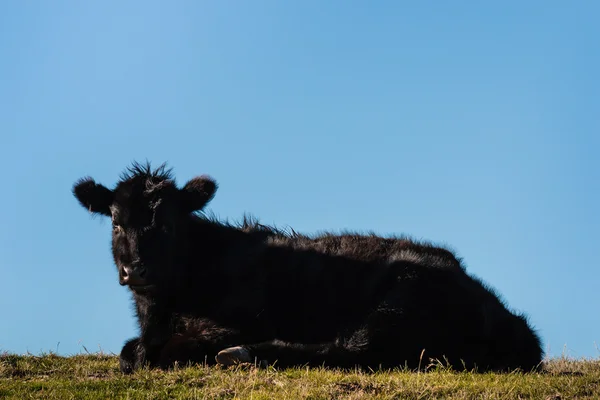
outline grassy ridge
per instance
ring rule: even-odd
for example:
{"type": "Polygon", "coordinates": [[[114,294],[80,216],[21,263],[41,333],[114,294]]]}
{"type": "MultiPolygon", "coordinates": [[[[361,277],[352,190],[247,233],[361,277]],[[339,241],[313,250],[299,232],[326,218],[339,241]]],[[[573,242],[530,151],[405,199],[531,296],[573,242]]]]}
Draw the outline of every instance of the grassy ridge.
{"type": "Polygon", "coordinates": [[[142,370],[128,377],[119,373],[117,357],[104,355],[82,355],[63,357],[54,355],[24,356],[5,354],[0,357],[0,398],[15,399],[39,398],[48,399],[96,399],[117,398],[140,399],[290,399],[411,399],[434,398],[457,399],[569,399],[600,398],[600,360],[575,360],[563,358],[547,361],[543,372],[532,374],[513,373],[499,374],[456,373],[440,367],[428,373],[414,373],[402,371],[369,373],[357,372],[348,373],[324,369],[292,369],[277,371],[271,368],[238,367],[230,369],[200,366],[179,369],[169,372],[142,370]]]}

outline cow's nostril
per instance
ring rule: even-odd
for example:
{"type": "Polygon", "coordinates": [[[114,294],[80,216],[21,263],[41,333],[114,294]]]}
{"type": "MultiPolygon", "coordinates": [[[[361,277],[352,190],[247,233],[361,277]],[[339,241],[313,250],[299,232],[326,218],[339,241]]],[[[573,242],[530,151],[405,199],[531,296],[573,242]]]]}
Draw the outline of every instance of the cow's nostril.
{"type": "Polygon", "coordinates": [[[126,267],[122,267],[120,271],[120,278],[121,284],[127,284],[129,280],[131,273],[130,269],[126,267]]]}

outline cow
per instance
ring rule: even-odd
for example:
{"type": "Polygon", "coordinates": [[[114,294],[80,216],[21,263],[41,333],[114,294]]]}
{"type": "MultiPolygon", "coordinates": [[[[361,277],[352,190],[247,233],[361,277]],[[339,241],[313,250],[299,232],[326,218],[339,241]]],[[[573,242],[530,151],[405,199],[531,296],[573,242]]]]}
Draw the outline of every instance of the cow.
{"type": "Polygon", "coordinates": [[[372,369],[404,367],[414,370],[424,368],[432,359],[459,370],[491,371],[534,370],[541,362],[543,355],[539,336],[523,314],[510,311],[497,294],[479,279],[467,273],[462,261],[449,249],[405,236],[382,236],[352,232],[306,235],[261,224],[252,219],[236,225],[208,215],[205,208],[215,195],[218,183],[207,175],[197,176],[179,188],[171,170],[165,163],[154,169],[149,165],[135,162],[123,172],[114,188],[110,189],[88,177],[81,178],[73,185],[73,193],[81,205],[92,213],[110,217],[112,221],[112,254],[121,285],[128,287],[132,294],[141,335],[126,342],[120,354],[120,371],[130,373],[144,366],[168,369],[175,365],[199,363],[228,365],[257,361],[270,363],[282,368],[298,366],[317,366],[372,369]]]}

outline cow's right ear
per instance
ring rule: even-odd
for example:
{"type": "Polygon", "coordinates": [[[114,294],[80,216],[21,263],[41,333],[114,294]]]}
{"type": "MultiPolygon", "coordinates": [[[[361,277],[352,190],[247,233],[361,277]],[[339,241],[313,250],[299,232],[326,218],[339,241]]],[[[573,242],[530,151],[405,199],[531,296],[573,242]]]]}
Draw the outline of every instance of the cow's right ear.
{"type": "Polygon", "coordinates": [[[100,184],[97,184],[91,177],[84,177],[77,181],[74,185],[72,190],[74,195],[83,207],[94,213],[98,213],[107,216],[111,215],[110,207],[113,201],[113,191],[100,184]]]}

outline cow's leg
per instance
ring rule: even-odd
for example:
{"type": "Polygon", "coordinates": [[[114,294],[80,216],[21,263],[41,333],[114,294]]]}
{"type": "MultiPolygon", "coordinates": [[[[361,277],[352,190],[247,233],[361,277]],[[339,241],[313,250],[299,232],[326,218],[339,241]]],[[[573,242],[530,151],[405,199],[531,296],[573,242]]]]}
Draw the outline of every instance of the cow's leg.
{"type": "Polygon", "coordinates": [[[216,361],[220,364],[226,366],[242,363],[271,364],[282,368],[305,365],[316,366],[332,363],[339,364],[340,360],[334,357],[336,347],[333,343],[314,345],[296,344],[276,341],[251,345],[237,346],[224,349],[217,354],[216,361]]]}
{"type": "Polygon", "coordinates": [[[221,350],[236,345],[242,341],[238,331],[222,327],[209,320],[195,320],[187,322],[185,326],[177,328],[178,332],[170,335],[166,340],[165,336],[151,335],[146,336],[146,343],[143,336],[129,340],[122,349],[120,357],[120,368],[123,373],[131,373],[145,365],[167,369],[171,367],[176,363],[180,365],[186,365],[190,363],[203,363],[214,364],[216,354],[221,350]],[[154,338],[154,343],[150,340],[154,338]]]}
{"type": "Polygon", "coordinates": [[[191,334],[179,334],[173,336],[171,340],[164,346],[161,352],[159,360],[159,365],[161,369],[168,369],[172,367],[177,363],[180,366],[185,366],[189,364],[204,364],[211,365],[215,364],[215,357],[219,351],[232,345],[239,342],[239,337],[225,343],[223,339],[216,342],[203,337],[191,334]]]}
{"type": "Polygon", "coordinates": [[[425,367],[427,363],[427,354],[423,353],[422,341],[409,331],[411,342],[407,344],[403,339],[408,336],[406,328],[411,326],[405,323],[404,315],[397,313],[392,313],[382,308],[369,315],[362,326],[341,332],[336,339],[330,342],[321,344],[307,344],[283,342],[278,340],[263,342],[256,344],[246,344],[221,351],[217,356],[217,362],[223,365],[229,365],[242,362],[260,363],[266,362],[283,368],[298,366],[324,366],[348,369],[359,367],[374,369],[385,368],[403,367],[416,368],[425,367]]]}
{"type": "Polygon", "coordinates": [[[125,374],[129,374],[133,372],[137,369],[143,366],[145,362],[145,350],[142,344],[140,338],[133,338],[126,342],[121,351],[119,359],[120,363],[120,368],[121,372],[125,374]]]}
{"type": "Polygon", "coordinates": [[[357,366],[377,368],[382,363],[383,359],[373,352],[364,331],[360,330],[355,332],[347,337],[340,337],[334,342],[319,344],[302,344],[282,342],[278,340],[256,344],[238,346],[225,349],[218,353],[216,359],[219,364],[226,365],[231,365],[239,363],[256,363],[260,365],[266,363],[283,368],[298,366],[308,366],[315,367],[324,366],[342,368],[353,368],[357,366]]]}
{"type": "Polygon", "coordinates": [[[238,331],[231,329],[219,326],[208,320],[197,320],[187,330],[181,333],[173,335],[169,341],[165,344],[161,351],[158,363],[161,369],[169,369],[176,363],[182,366],[189,364],[204,364],[211,365],[216,363],[215,358],[218,352],[224,349],[238,344],[242,339],[238,331]]]}
{"type": "Polygon", "coordinates": [[[175,332],[174,322],[171,313],[163,307],[159,307],[155,304],[137,304],[140,321],[140,337],[129,341],[125,345],[121,353],[121,370],[131,372],[147,364],[151,367],[157,367],[162,348],[170,339],[175,332]]]}
{"type": "Polygon", "coordinates": [[[133,373],[134,371],[147,365],[151,368],[159,366],[161,353],[164,345],[160,346],[156,345],[152,346],[145,345],[142,337],[134,338],[126,342],[121,351],[119,359],[120,363],[120,369],[122,373],[127,374],[133,373]]]}

